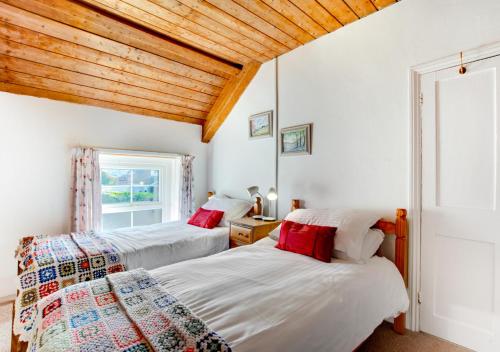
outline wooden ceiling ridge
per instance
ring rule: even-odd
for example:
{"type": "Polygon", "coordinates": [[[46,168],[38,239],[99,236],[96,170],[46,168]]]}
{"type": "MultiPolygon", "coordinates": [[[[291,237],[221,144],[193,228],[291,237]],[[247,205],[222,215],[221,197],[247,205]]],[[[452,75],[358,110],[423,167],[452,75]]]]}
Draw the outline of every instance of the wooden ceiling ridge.
{"type": "Polygon", "coordinates": [[[332,31],[393,4],[397,0],[0,0],[0,90],[8,92],[95,106],[131,113],[202,125],[202,141],[207,142],[211,140],[257,72],[261,64],[332,31]]]}

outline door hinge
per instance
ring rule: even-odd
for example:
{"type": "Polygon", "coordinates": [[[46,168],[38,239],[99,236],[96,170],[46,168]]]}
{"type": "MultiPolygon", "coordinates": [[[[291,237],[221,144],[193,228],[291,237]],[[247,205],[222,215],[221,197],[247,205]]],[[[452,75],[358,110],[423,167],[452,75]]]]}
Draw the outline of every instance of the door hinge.
{"type": "Polygon", "coordinates": [[[424,100],[423,93],[421,92],[419,97],[419,101],[422,106],[424,100]]]}
{"type": "Polygon", "coordinates": [[[419,291],[417,296],[418,304],[422,304],[423,299],[422,297],[422,293],[420,292],[419,291]]]}

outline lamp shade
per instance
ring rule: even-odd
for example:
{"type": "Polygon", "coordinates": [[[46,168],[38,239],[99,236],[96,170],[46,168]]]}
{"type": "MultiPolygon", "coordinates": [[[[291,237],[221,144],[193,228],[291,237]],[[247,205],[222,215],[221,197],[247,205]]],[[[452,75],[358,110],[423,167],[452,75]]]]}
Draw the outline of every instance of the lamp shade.
{"type": "Polygon", "coordinates": [[[273,201],[277,199],[278,197],[278,195],[275,188],[273,187],[271,187],[268,192],[267,197],[268,200],[273,201]]]}
{"type": "Polygon", "coordinates": [[[261,195],[259,193],[259,187],[257,186],[252,186],[247,188],[248,193],[251,198],[257,195],[261,195]]]}

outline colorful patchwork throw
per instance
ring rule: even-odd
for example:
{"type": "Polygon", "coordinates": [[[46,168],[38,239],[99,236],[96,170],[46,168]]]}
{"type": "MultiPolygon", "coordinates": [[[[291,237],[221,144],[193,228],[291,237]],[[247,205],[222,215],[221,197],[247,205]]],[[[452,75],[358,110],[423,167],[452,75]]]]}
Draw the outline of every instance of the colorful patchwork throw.
{"type": "Polygon", "coordinates": [[[17,259],[20,263],[21,272],[18,276],[18,294],[15,307],[14,334],[20,335],[20,341],[29,341],[32,328],[34,310],[39,300],[65,287],[81,282],[102,278],[108,274],[124,271],[125,267],[121,263],[120,256],[110,243],[93,233],[77,234],[51,236],[39,236],[27,237],[22,239],[17,250],[17,259]]]}
{"type": "Polygon", "coordinates": [[[36,352],[79,351],[83,352],[108,351],[138,352],[143,351],[178,351],[189,352],[202,351],[213,352],[222,351],[227,352],[232,351],[224,339],[211,330],[185,306],[174,297],[163,290],[155,279],[143,268],[131,271],[109,275],[104,278],[67,287],[41,300],[37,307],[34,331],[27,351],[36,352]]]}

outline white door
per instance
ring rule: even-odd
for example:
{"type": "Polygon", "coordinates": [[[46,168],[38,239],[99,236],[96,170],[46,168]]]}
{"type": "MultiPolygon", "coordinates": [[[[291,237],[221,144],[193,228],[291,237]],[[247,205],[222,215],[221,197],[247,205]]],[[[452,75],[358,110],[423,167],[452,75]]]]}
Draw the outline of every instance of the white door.
{"type": "Polygon", "coordinates": [[[500,351],[500,209],[500,179],[499,160],[500,56],[468,64],[466,74],[460,75],[457,67],[426,74],[421,77],[422,107],[422,210],[421,284],[420,329],[426,332],[478,351],[500,351]]]}

